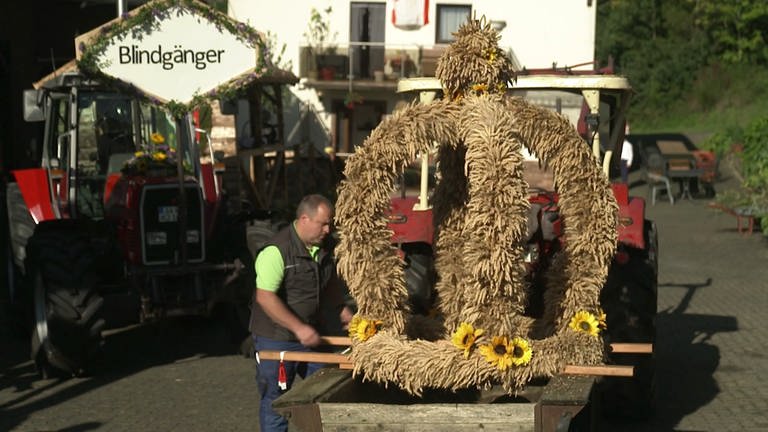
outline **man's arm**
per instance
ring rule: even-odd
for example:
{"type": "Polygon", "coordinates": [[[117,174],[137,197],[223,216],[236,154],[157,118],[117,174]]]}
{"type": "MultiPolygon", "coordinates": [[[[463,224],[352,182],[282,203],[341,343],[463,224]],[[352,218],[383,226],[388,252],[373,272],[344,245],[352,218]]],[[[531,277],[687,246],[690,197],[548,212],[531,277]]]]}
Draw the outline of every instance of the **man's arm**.
{"type": "Polygon", "coordinates": [[[287,307],[282,300],[276,293],[256,288],[256,300],[259,305],[264,311],[275,323],[291,331],[299,340],[302,345],[310,347],[317,346],[320,342],[320,336],[314,328],[301,320],[292,312],[287,307]]]}
{"type": "Polygon", "coordinates": [[[255,263],[256,279],[255,300],[272,321],[292,332],[303,345],[311,347],[320,344],[319,336],[315,329],[305,323],[292,312],[277,294],[284,276],[284,265],[281,254],[276,246],[268,246],[259,253],[255,263]]]}

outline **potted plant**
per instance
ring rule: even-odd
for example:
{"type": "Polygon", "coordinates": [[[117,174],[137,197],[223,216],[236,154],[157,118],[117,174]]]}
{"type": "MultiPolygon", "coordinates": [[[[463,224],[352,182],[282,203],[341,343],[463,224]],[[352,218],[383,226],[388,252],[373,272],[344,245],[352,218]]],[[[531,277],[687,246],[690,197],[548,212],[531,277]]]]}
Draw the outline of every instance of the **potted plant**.
{"type": "MultiPolygon", "coordinates": [[[[320,11],[313,7],[311,10],[309,23],[304,35],[307,42],[310,63],[309,71],[311,76],[328,67],[328,62],[325,57],[336,54],[336,42],[337,32],[331,32],[330,25],[330,16],[332,12],[332,7],[330,6],[325,9],[320,11]]],[[[330,73],[326,69],[325,74],[330,73]]],[[[335,74],[335,70],[329,74],[335,74]]]]}

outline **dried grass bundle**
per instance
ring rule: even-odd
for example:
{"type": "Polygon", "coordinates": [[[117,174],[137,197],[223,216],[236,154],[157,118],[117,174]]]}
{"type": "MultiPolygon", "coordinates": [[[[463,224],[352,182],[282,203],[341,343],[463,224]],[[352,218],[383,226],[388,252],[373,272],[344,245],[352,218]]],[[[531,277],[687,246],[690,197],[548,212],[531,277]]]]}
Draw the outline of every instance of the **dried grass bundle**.
{"type": "Polygon", "coordinates": [[[381,330],[367,340],[353,342],[354,373],[381,383],[394,383],[414,395],[426,388],[459,389],[501,383],[512,394],[532,378],[558,374],[566,364],[598,365],[604,358],[603,339],[569,328],[570,320],[580,311],[598,312],[599,296],[616,243],[617,206],[607,180],[572,125],[563,117],[519,99],[507,97],[492,90],[511,79],[511,68],[497,45],[498,37],[484,22],[473,20],[459,30],[456,41],[441,60],[437,71],[450,98],[427,105],[410,104],[380,124],[348,161],[336,208],[341,240],[337,249],[339,273],[345,278],[359,306],[359,315],[382,321],[381,330]],[[439,277],[436,287],[440,319],[411,315],[408,309],[402,263],[391,246],[386,217],[396,176],[420,152],[426,152],[434,142],[440,143],[438,179],[434,195],[435,264],[439,277]],[[526,238],[528,203],[520,150],[524,146],[553,170],[568,242],[555,258],[547,275],[544,316],[537,320],[523,316],[528,289],[521,257],[526,238]],[[528,363],[510,367],[499,367],[476,347],[499,342],[493,337],[523,338],[533,351],[528,363]],[[484,330],[475,344],[459,350],[450,337],[464,322],[484,330]]]}

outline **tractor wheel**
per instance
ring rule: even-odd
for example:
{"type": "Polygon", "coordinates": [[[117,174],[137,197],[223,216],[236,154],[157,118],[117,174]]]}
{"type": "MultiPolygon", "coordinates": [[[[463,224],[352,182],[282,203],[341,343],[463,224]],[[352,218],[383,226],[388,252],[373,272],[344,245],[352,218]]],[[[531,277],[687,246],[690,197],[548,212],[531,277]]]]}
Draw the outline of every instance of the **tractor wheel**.
{"type": "Polygon", "coordinates": [[[18,185],[14,183],[8,183],[6,190],[6,205],[8,225],[8,235],[6,263],[6,280],[8,289],[9,321],[12,334],[22,337],[29,337],[29,331],[32,327],[32,314],[31,297],[28,291],[22,290],[22,282],[24,275],[23,269],[27,241],[35,229],[35,223],[24,201],[18,185]]]}
{"type": "Polygon", "coordinates": [[[434,297],[434,288],[435,280],[434,259],[432,255],[429,251],[419,249],[412,252],[406,251],[405,259],[406,264],[404,277],[409,298],[413,313],[427,315],[430,311],[433,305],[434,297]]]}
{"type": "MultiPolygon", "coordinates": [[[[657,243],[655,224],[645,221],[646,250],[629,249],[629,261],[624,264],[613,262],[606,284],[601,293],[601,304],[607,316],[606,342],[655,343],[655,324],[657,309],[657,258],[656,247],[657,243]]],[[[655,394],[655,360],[653,354],[613,354],[610,359],[615,364],[635,366],[634,376],[630,378],[607,377],[603,382],[602,403],[604,415],[621,419],[636,420],[646,419],[653,414],[655,394]]]]}
{"type": "Polygon", "coordinates": [[[41,223],[27,245],[27,289],[32,295],[34,318],[31,347],[32,358],[42,376],[48,378],[55,374],[82,375],[99,352],[102,344],[101,332],[105,323],[101,316],[103,299],[97,290],[99,279],[95,264],[97,256],[89,241],[89,236],[74,224],[57,222],[41,223]]]}

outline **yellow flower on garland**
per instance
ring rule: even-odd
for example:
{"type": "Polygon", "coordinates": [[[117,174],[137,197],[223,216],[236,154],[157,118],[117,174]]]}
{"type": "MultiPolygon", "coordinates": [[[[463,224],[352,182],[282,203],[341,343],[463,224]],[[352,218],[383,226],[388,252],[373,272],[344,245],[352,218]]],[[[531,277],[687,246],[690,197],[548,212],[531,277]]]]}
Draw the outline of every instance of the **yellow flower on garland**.
{"type": "Polygon", "coordinates": [[[476,329],[469,323],[462,322],[452,337],[452,343],[458,348],[464,351],[464,357],[468,358],[471,350],[477,338],[483,334],[484,330],[482,329],[476,329]]]}
{"type": "Polygon", "coordinates": [[[598,309],[598,314],[597,318],[598,322],[598,327],[602,330],[606,330],[607,328],[607,320],[606,322],[607,317],[605,313],[601,308],[598,309]]]}
{"type": "Polygon", "coordinates": [[[362,319],[359,315],[354,315],[350,322],[348,326],[348,333],[350,338],[353,339],[356,337],[357,332],[357,328],[359,325],[362,319]]]}
{"type": "Polygon", "coordinates": [[[137,158],[139,158],[145,155],[146,154],[142,151],[138,151],[134,153],[134,156],[137,158]]]}
{"type": "Polygon", "coordinates": [[[155,132],[150,135],[150,139],[154,144],[159,145],[164,143],[165,139],[163,135],[159,133],[155,132]]]}
{"type": "Polygon", "coordinates": [[[569,326],[574,330],[584,332],[592,336],[598,336],[600,331],[598,319],[591,313],[584,311],[580,311],[571,319],[569,326]]]}
{"type": "Polygon", "coordinates": [[[377,333],[383,322],[379,320],[370,320],[355,316],[351,321],[349,327],[349,332],[350,338],[357,338],[359,341],[364,342],[377,333]]]}
{"type": "Polygon", "coordinates": [[[475,93],[479,94],[483,94],[488,92],[488,85],[486,84],[481,83],[479,84],[473,84],[471,88],[475,93]]]}
{"type": "Polygon", "coordinates": [[[513,362],[513,357],[512,353],[514,348],[506,336],[494,336],[492,339],[490,344],[481,345],[478,349],[480,353],[484,356],[489,363],[496,365],[499,370],[503,371],[509,368],[513,362]]]}
{"type": "Polygon", "coordinates": [[[152,154],[152,159],[156,161],[162,161],[166,159],[167,159],[167,154],[161,151],[158,151],[152,154]]]}
{"type": "Polygon", "coordinates": [[[515,366],[521,366],[529,364],[532,357],[532,349],[528,341],[522,338],[518,337],[514,337],[511,342],[512,350],[512,364],[515,366]]]}

